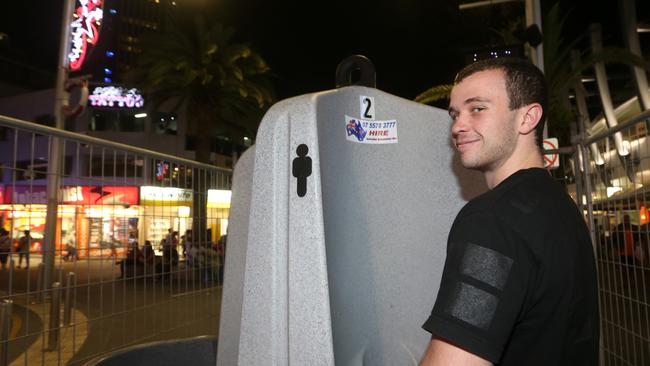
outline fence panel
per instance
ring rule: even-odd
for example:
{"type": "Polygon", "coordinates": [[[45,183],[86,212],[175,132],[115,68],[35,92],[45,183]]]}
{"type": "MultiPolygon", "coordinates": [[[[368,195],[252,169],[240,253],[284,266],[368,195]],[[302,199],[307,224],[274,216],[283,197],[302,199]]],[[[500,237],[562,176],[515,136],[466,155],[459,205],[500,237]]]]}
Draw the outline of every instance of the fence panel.
{"type": "Polygon", "coordinates": [[[0,279],[1,326],[0,331],[0,365],[81,364],[96,356],[137,343],[217,333],[231,180],[231,171],[149,151],[0,116],[0,243],[5,249],[0,279]],[[56,212],[56,225],[48,209],[48,183],[56,182],[58,201],[53,201],[56,212]],[[61,147],[60,172],[52,171],[51,147],[59,142],[61,147]]]}
{"type": "Polygon", "coordinates": [[[647,111],[600,135],[591,137],[585,141],[582,149],[587,166],[583,163],[581,176],[584,180],[582,200],[593,214],[589,221],[593,235],[599,274],[599,293],[601,317],[602,365],[650,365],[650,306],[648,297],[650,282],[650,218],[646,209],[650,203],[650,192],[647,188],[650,183],[650,146],[648,142],[648,127],[645,121],[648,117],[647,111]],[[629,155],[622,156],[617,152],[612,136],[619,131],[624,141],[629,142],[629,155]]]}

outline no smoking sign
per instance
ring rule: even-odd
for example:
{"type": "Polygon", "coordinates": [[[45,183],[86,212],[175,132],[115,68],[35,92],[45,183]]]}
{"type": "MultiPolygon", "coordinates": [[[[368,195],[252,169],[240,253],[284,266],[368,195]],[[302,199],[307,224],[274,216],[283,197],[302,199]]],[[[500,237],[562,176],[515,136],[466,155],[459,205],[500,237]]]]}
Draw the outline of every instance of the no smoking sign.
{"type": "MultiPolygon", "coordinates": [[[[559,167],[559,154],[555,153],[556,154],[545,154],[543,158],[544,158],[544,167],[547,169],[555,169],[559,167]]],[[[543,140],[543,146],[544,150],[555,150],[559,148],[558,138],[548,138],[543,140]]]]}

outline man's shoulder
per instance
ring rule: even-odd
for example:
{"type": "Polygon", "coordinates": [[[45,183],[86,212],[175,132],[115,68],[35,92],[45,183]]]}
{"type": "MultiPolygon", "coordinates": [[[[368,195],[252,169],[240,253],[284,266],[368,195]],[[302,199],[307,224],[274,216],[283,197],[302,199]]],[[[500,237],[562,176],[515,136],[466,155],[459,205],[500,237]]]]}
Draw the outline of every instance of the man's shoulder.
{"type": "Polygon", "coordinates": [[[456,218],[455,225],[459,227],[483,227],[487,225],[497,225],[505,230],[519,232],[539,227],[536,224],[540,217],[552,216],[554,211],[558,207],[570,208],[571,205],[575,206],[564,189],[543,169],[525,169],[517,172],[492,189],[473,199],[465,205],[456,218]]]}
{"type": "Polygon", "coordinates": [[[533,210],[547,197],[555,195],[562,194],[562,189],[552,178],[545,169],[537,168],[531,168],[518,171],[511,175],[494,188],[471,200],[466,206],[466,211],[471,212],[478,210],[488,210],[494,212],[499,212],[503,211],[510,212],[517,212],[528,213],[533,210]]]}

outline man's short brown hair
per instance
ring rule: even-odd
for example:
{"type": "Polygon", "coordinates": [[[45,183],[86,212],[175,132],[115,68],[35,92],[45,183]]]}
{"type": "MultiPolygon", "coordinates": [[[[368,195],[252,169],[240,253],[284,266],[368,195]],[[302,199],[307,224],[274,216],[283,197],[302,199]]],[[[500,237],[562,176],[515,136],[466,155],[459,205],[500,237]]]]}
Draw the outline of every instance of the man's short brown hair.
{"type": "Polygon", "coordinates": [[[505,75],[506,90],[509,101],[509,108],[513,110],[532,103],[539,103],[542,108],[542,115],[540,120],[535,129],[536,137],[536,141],[540,149],[542,149],[543,143],[543,131],[545,122],[548,103],[548,88],[546,80],[542,71],[529,61],[523,59],[507,57],[501,58],[492,58],[479,61],[466,66],[455,77],[454,84],[457,84],[469,76],[475,73],[488,70],[502,70],[505,75]]]}

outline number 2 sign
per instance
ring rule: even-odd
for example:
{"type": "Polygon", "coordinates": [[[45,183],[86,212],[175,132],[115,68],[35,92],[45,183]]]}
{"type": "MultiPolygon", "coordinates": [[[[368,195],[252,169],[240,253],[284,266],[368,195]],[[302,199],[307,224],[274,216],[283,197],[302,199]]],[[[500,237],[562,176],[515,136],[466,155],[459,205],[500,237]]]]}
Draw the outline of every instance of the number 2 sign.
{"type": "Polygon", "coordinates": [[[375,108],[374,97],[364,96],[360,96],[360,111],[361,119],[371,119],[369,120],[375,119],[375,108]]]}

